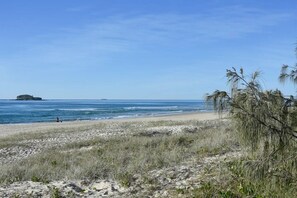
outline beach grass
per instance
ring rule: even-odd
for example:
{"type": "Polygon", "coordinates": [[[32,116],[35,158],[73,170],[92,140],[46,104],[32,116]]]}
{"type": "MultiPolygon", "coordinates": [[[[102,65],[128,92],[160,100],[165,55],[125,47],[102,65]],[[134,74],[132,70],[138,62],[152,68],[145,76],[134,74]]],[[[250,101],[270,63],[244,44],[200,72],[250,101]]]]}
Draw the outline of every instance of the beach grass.
{"type": "MultiPolygon", "coordinates": [[[[176,165],[191,158],[201,158],[208,155],[212,155],[227,152],[233,149],[236,143],[226,122],[212,123],[192,121],[183,122],[165,121],[159,121],[155,122],[133,122],[121,123],[116,126],[98,125],[97,128],[108,127],[115,130],[115,128],[129,132],[125,136],[97,137],[86,140],[75,141],[56,147],[50,148],[40,153],[16,162],[12,164],[5,164],[1,166],[0,179],[0,183],[11,183],[17,181],[26,181],[28,180],[46,182],[57,180],[86,179],[88,180],[105,179],[115,179],[125,186],[129,186],[133,181],[133,175],[138,174],[144,174],[151,170],[172,166],[176,165]],[[181,133],[173,134],[165,127],[189,125],[198,126],[192,130],[185,128],[181,133]]],[[[86,128],[81,129],[62,129],[55,131],[40,134],[36,133],[32,134],[25,134],[21,137],[8,139],[3,138],[0,142],[3,148],[7,143],[10,146],[29,139],[41,139],[63,134],[74,133],[77,131],[89,130],[86,128]]]]}
{"type": "MultiPolygon", "coordinates": [[[[35,148],[37,152],[19,158],[15,158],[16,153],[9,153],[3,159],[10,157],[15,160],[0,164],[0,185],[7,185],[17,182],[28,181],[39,182],[46,184],[57,181],[84,181],[88,182],[103,181],[115,181],[126,189],[136,189],[140,182],[152,193],[162,189],[164,185],[156,172],[164,170],[164,175],[183,181],[183,177],[179,172],[184,165],[192,168],[198,165],[194,170],[198,171],[193,178],[198,178],[193,188],[165,187],[169,197],[283,197],[297,197],[295,187],[286,184],[276,185],[274,181],[259,179],[250,177],[246,164],[256,163],[258,154],[240,146],[236,132],[230,120],[224,118],[223,120],[201,121],[194,120],[178,121],[169,120],[113,122],[91,123],[89,125],[77,126],[56,127],[34,132],[0,138],[0,149],[16,149],[28,151],[35,148]],[[175,171],[174,176],[170,171],[175,171]]],[[[63,193],[61,189],[56,188],[52,191],[63,193]]],[[[137,195],[148,195],[141,193],[137,195]]]]}

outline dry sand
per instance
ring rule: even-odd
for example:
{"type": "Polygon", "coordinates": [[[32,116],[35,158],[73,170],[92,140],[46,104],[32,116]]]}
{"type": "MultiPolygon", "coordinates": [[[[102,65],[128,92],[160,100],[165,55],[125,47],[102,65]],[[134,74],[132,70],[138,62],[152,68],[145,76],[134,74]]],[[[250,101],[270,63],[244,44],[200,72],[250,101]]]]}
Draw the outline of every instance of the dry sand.
{"type": "Polygon", "coordinates": [[[76,121],[71,121],[59,123],[55,122],[45,123],[21,124],[0,124],[0,138],[21,133],[32,132],[45,132],[52,129],[62,128],[60,127],[67,128],[86,127],[103,122],[107,123],[122,122],[131,122],[154,121],[180,121],[195,120],[199,121],[210,120],[218,119],[219,118],[218,114],[214,113],[204,113],[198,112],[200,113],[192,113],[172,115],[162,116],[148,117],[128,118],[118,119],[102,120],[76,121]]]}

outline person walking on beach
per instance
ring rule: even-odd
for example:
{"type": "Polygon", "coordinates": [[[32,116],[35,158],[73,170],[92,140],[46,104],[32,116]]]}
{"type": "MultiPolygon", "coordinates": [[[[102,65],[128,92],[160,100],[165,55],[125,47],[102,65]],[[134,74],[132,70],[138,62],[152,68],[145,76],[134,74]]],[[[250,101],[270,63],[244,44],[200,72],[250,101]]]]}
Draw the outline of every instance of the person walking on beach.
{"type": "Polygon", "coordinates": [[[58,116],[56,119],[56,122],[60,122],[60,120],[58,116]]]}

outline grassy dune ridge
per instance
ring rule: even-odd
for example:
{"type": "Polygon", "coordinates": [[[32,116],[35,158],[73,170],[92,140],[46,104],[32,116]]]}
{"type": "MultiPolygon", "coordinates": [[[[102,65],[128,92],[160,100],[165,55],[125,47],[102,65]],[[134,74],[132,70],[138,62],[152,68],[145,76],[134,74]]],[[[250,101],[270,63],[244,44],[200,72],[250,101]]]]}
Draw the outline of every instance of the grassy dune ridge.
{"type": "Polygon", "coordinates": [[[296,193],[294,186],[276,186],[273,181],[266,181],[249,176],[246,164],[257,162],[257,153],[253,153],[240,146],[237,135],[230,119],[217,119],[200,121],[193,119],[183,119],[171,120],[167,118],[163,120],[159,118],[146,120],[146,119],[123,121],[92,122],[81,124],[70,124],[50,127],[32,127],[32,132],[28,131],[19,135],[5,136],[0,139],[0,195],[4,197],[22,196],[64,197],[81,197],[85,196],[96,197],[112,196],[117,197],[178,197],[294,197],[296,193]]]}
{"type": "Polygon", "coordinates": [[[100,131],[111,130],[110,136],[102,136],[92,137],[88,139],[71,141],[58,146],[54,144],[45,149],[40,153],[23,159],[11,164],[3,164],[1,168],[0,178],[0,182],[4,183],[17,181],[34,180],[46,182],[54,180],[87,178],[88,179],[103,179],[110,178],[120,180],[124,178],[126,184],[130,183],[130,177],[137,173],[144,173],[150,170],[165,167],[172,166],[192,157],[200,157],[211,154],[229,151],[232,139],[229,134],[224,132],[229,129],[226,123],[220,126],[221,130],[216,130],[219,126],[217,121],[205,123],[195,121],[185,122],[158,121],[154,122],[138,123],[133,122],[117,124],[116,130],[123,132],[120,136],[113,136],[112,132],[115,128],[108,125],[102,124],[89,128],[61,129],[45,133],[23,134],[23,136],[4,138],[0,142],[0,148],[17,146],[20,147],[30,147],[32,140],[36,141],[61,137],[65,135],[74,136],[82,131],[96,131],[96,127],[100,131]]]}

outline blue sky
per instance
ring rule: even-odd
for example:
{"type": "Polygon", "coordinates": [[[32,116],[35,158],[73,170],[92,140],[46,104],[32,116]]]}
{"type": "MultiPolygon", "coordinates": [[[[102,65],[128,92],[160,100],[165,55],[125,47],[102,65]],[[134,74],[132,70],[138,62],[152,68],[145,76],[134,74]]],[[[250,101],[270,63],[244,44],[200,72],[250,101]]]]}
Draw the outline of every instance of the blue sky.
{"type": "Polygon", "coordinates": [[[176,0],[54,0],[47,1],[33,0],[0,1],[0,98],[14,98],[20,94],[26,93],[50,99],[70,98],[81,99],[111,98],[116,99],[201,99],[206,94],[218,89],[228,90],[225,75],[226,69],[233,67],[243,67],[248,74],[256,70],[262,71],[261,81],[265,89],[279,88],[286,94],[296,94],[296,87],[288,83],[281,85],[277,80],[282,64],[296,65],[295,49],[297,40],[297,0],[280,1],[276,0],[176,0]]]}

